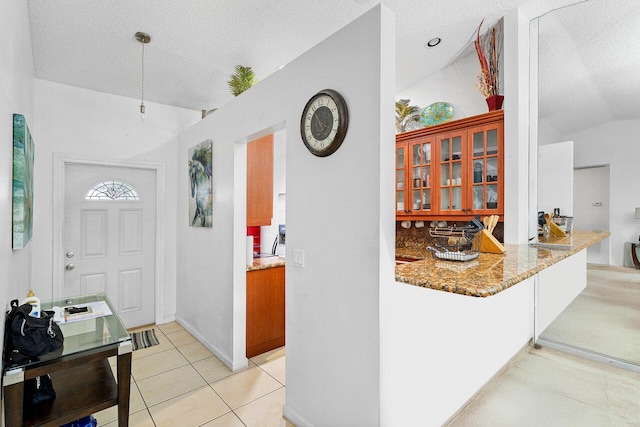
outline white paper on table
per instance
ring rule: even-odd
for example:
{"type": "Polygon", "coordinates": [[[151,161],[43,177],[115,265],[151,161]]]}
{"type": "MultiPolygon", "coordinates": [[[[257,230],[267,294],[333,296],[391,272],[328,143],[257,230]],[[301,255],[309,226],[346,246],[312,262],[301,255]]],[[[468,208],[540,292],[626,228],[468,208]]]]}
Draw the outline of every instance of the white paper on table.
{"type": "Polygon", "coordinates": [[[70,323],[83,320],[108,316],[113,314],[109,307],[105,301],[97,301],[95,302],[91,302],[71,305],[59,308],[60,312],[60,316],[55,316],[54,319],[58,324],[70,323]],[[70,307],[76,307],[78,308],[87,307],[89,311],[82,313],[78,313],[69,315],[65,315],[65,309],[70,307]]]}

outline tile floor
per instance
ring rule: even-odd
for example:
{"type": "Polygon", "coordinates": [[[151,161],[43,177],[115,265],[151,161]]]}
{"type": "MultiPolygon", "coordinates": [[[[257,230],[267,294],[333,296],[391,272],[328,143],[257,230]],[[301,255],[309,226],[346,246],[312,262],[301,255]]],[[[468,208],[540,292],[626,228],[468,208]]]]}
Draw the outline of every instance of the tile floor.
{"type": "MultiPolygon", "coordinates": [[[[154,326],[159,345],[133,352],[129,426],[135,427],[160,427],[169,426],[192,427],[200,426],[215,427],[241,427],[245,426],[280,427],[292,426],[281,417],[285,396],[285,349],[280,348],[251,359],[246,369],[233,373],[207,349],[177,323],[154,326]]],[[[95,414],[99,426],[117,426],[117,408],[113,407],[95,414]]]]}
{"type": "MultiPolygon", "coordinates": [[[[230,427],[255,426],[293,427],[281,417],[285,394],[285,349],[281,348],[251,359],[247,369],[233,373],[176,322],[155,327],[160,345],[133,352],[130,426],[230,427]]],[[[576,426],[640,426],[640,374],[627,371],[546,348],[538,350],[530,348],[519,356],[448,423],[447,427],[576,426]]],[[[117,426],[115,407],[95,414],[100,426],[117,426]]],[[[632,286],[633,298],[629,294],[629,286],[624,285],[622,301],[637,301],[637,279],[634,275],[632,286]]],[[[595,282],[596,273],[590,272],[590,285],[595,282]]],[[[630,341],[624,338],[622,348],[628,349],[630,341]]],[[[625,312],[628,325],[634,314],[625,312]]],[[[632,328],[637,336],[637,323],[634,319],[632,328]]],[[[611,301],[611,287],[604,295],[611,301]]],[[[569,336],[588,336],[574,331],[569,336]]],[[[601,315],[591,307],[591,315],[601,315]]],[[[592,293],[602,294],[601,290],[594,288],[592,293]]],[[[589,321],[583,315],[579,324],[589,321]]],[[[612,316],[617,324],[621,317],[612,316]]]]}
{"type": "Polygon", "coordinates": [[[505,371],[487,386],[455,417],[448,423],[447,427],[509,427],[513,426],[524,427],[553,427],[578,426],[582,427],[623,426],[640,426],[640,374],[624,370],[543,347],[539,350],[529,349],[518,356],[505,371]]]}
{"type": "Polygon", "coordinates": [[[589,264],[587,271],[587,287],[558,317],[540,336],[544,338],[640,365],[640,275],[637,269],[589,264]]]}

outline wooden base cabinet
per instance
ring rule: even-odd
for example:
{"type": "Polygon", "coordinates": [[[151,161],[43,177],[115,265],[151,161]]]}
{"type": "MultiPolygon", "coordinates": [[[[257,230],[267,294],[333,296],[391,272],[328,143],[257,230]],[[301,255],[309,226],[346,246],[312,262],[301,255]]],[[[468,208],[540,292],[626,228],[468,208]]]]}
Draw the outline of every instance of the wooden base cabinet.
{"type": "Polygon", "coordinates": [[[504,159],[503,110],[493,112],[396,135],[396,215],[398,220],[428,220],[435,219],[466,220],[478,215],[504,215],[504,159]]]}
{"type": "Polygon", "coordinates": [[[285,267],[275,267],[265,269],[255,270],[247,272],[246,285],[246,357],[250,358],[285,345],[285,267]]]}

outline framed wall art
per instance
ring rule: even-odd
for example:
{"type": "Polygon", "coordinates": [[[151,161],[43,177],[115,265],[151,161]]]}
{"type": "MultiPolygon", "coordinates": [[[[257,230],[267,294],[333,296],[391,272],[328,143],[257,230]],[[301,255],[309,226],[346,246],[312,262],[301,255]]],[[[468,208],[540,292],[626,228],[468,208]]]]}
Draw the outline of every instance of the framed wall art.
{"type": "Polygon", "coordinates": [[[13,176],[12,199],[13,220],[12,225],[12,246],[13,250],[23,249],[32,237],[33,221],[33,183],[34,161],[34,144],[28,127],[26,124],[24,116],[19,114],[13,114],[13,176]]]}
{"type": "Polygon", "coordinates": [[[212,175],[212,141],[207,139],[188,150],[188,167],[190,191],[189,202],[189,225],[195,227],[212,227],[213,218],[212,175]]]}

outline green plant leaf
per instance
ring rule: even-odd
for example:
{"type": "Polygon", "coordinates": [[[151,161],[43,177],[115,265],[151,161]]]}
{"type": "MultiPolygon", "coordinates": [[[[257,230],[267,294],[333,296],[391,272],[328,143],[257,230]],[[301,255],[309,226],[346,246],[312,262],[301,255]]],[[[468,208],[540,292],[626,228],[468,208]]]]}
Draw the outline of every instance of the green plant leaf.
{"type": "Polygon", "coordinates": [[[240,65],[236,65],[234,71],[228,82],[228,86],[231,92],[235,96],[237,96],[248,89],[252,86],[258,82],[252,69],[253,68],[240,65]]]}

